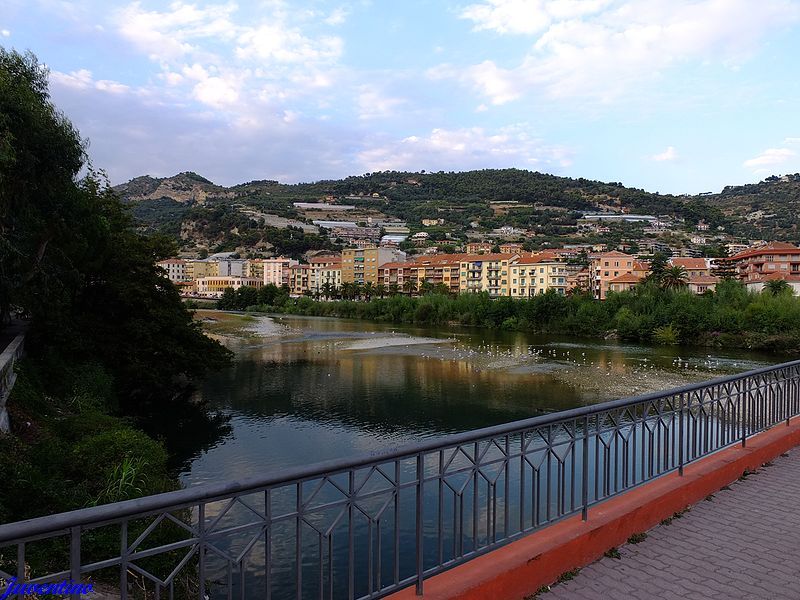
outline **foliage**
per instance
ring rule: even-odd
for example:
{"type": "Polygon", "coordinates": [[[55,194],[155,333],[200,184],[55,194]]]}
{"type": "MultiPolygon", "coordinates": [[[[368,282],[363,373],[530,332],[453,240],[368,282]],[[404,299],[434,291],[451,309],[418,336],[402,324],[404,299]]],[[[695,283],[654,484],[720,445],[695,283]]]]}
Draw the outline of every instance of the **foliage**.
{"type": "Polygon", "coordinates": [[[398,293],[361,302],[348,299],[337,301],[315,301],[309,298],[291,299],[287,295],[275,296],[274,301],[249,308],[257,311],[333,317],[356,318],[398,323],[451,324],[592,337],[616,336],[622,339],[646,343],[721,346],[725,345],[788,352],[800,350],[800,298],[787,294],[774,295],[751,293],[738,281],[727,280],[718,284],[716,291],[696,296],[684,287],[663,287],[654,282],[644,282],[629,292],[611,293],[606,301],[601,302],[581,293],[565,296],[551,292],[528,299],[491,298],[485,293],[452,296],[434,292],[418,297],[398,293]]]}
{"type": "Polygon", "coordinates": [[[72,125],[53,105],[48,95],[47,72],[32,54],[22,55],[0,49],[0,231],[0,308],[6,315],[11,305],[22,307],[33,319],[27,346],[30,352],[56,362],[68,361],[101,364],[114,379],[121,408],[148,421],[157,406],[181,398],[187,380],[201,377],[209,369],[225,365],[229,355],[222,346],[204,335],[176,291],[153,263],[174,254],[174,243],[161,236],[145,236],[134,230],[132,217],[98,174],[89,167],[87,176],[79,181],[78,174],[85,164],[84,143],[72,125]]]}

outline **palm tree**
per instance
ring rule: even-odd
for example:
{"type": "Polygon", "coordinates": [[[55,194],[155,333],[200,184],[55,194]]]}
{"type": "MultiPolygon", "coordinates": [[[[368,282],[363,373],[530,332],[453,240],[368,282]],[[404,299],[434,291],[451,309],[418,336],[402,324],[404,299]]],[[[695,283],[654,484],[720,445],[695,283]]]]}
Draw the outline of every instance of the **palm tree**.
{"type": "Polygon", "coordinates": [[[322,295],[326,300],[330,300],[333,291],[333,287],[331,283],[327,281],[321,286],[321,291],[322,295]]]}
{"type": "Polygon", "coordinates": [[[343,299],[348,300],[355,298],[355,284],[352,282],[344,282],[341,287],[341,295],[343,299]]]}
{"type": "Polygon", "coordinates": [[[432,293],[434,287],[432,283],[428,281],[423,281],[419,288],[419,290],[421,295],[426,295],[432,293]]]}
{"type": "Polygon", "coordinates": [[[384,283],[378,283],[375,288],[375,291],[379,298],[383,298],[386,294],[386,287],[384,283]]]}
{"type": "Polygon", "coordinates": [[[417,290],[417,285],[416,281],[411,279],[406,279],[403,283],[402,287],[404,292],[408,293],[409,295],[413,295],[417,290]]]}
{"type": "Polygon", "coordinates": [[[777,296],[789,292],[793,294],[793,291],[791,287],[788,282],[782,279],[774,279],[776,280],[771,280],[766,283],[762,291],[767,292],[773,296],[777,296]]]}
{"type": "Polygon", "coordinates": [[[680,289],[686,286],[688,282],[688,273],[684,267],[675,265],[664,269],[660,277],[660,284],[665,289],[680,289]]]}
{"type": "Polygon", "coordinates": [[[400,292],[400,288],[396,282],[394,282],[389,285],[389,287],[388,291],[390,296],[394,296],[398,294],[400,292]]]}
{"type": "Polygon", "coordinates": [[[363,287],[363,292],[365,300],[368,301],[370,300],[375,290],[375,285],[371,282],[366,282],[363,287]]]}

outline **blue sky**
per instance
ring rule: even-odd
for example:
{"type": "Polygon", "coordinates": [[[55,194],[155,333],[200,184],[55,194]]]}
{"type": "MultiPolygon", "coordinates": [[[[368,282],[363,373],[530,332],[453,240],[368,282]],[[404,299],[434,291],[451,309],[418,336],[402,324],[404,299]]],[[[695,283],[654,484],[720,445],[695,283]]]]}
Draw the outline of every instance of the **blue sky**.
{"type": "Polygon", "coordinates": [[[758,181],[767,175],[800,172],[800,0],[404,0],[203,2],[6,0],[0,16],[0,45],[33,52],[50,67],[52,98],[89,140],[93,166],[105,169],[115,184],[144,173],[160,177],[191,169],[225,186],[254,179],[308,181],[388,169],[429,171],[514,167],[622,183],[664,193],[717,191],[725,185],[758,181]]]}

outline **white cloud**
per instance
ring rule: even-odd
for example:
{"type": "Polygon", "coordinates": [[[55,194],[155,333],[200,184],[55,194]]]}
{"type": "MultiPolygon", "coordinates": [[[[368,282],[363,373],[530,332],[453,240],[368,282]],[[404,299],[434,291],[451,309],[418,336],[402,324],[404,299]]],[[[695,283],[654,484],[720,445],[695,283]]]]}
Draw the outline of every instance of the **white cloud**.
{"type": "Polygon", "coordinates": [[[460,17],[474,21],[476,30],[488,30],[501,34],[519,34],[531,37],[532,46],[515,67],[500,66],[490,59],[461,70],[431,71],[432,75],[444,75],[461,80],[496,104],[504,104],[528,94],[543,93],[552,98],[572,97],[611,101],[656,78],[666,70],[688,61],[711,62],[733,66],[747,58],[772,31],[800,19],[800,4],[791,0],[764,0],[757,3],[750,0],[585,0],[490,0],[465,7],[460,17]]]}
{"type": "Polygon", "coordinates": [[[121,34],[137,48],[155,60],[175,61],[196,50],[192,43],[204,38],[231,39],[236,35],[238,29],[229,18],[236,9],[235,4],[211,5],[201,8],[191,4],[186,4],[179,1],[170,4],[168,11],[161,12],[144,10],[138,0],[118,11],[116,20],[121,34]]]}
{"type": "Polygon", "coordinates": [[[756,170],[756,172],[766,171],[770,168],[776,167],[785,163],[797,156],[797,153],[790,149],[786,148],[771,148],[766,150],[759,155],[742,163],[747,168],[751,168],[756,170]]]}
{"type": "Polygon", "coordinates": [[[576,18],[595,13],[610,5],[610,0],[489,0],[482,3],[469,5],[461,13],[460,18],[473,21],[475,31],[490,30],[503,34],[531,34],[543,31],[555,20],[576,18]]]}
{"type": "Polygon", "coordinates": [[[453,129],[433,129],[427,136],[410,136],[399,140],[385,139],[376,141],[373,146],[365,149],[357,155],[365,171],[398,170],[463,170],[475,168],[512,167],[556,171],[560,171],[572,164],[572,153],[568,148],[548,145],[530,135],[526,125],[513,125],[492,132],[480,127],[453,129]]]}
{"type": "Polygon", "coordinates": [[[257,58],[263,60],[269,60],[285,63],[311,63],[336,59],[341,55],[343,46],[341,38],[334,36],[325,36],[315,39],[303,35],[298,28],[288,28],[284,23],[275,24],[264,24],[256,28],[249,29],[239,36],[236,51],[237,56],[241,58],[257,58]]]}
{"type": "Polygon", "coordinates": [[[0,30],[0,36],[5,37],[10,37],[11,33],[11,31],[7,29],[4,29],[0,30]]]}
{"type": "Polygon", "coordinates": [[[331,12],[329,16],[325,20],[326,24],[335,26],[343,24],[346,20],[349,13],[348,10],[343,7],[338,7],[331,12]]]}
{"type": "Polygon", "coordinates": [[[81,69],[69,73],[65,73],[57,71],[51,71],[50,78],[53,83],[59,85],[77,90],[82,90],[95,89],[104,92],[119,94],[130,91],[129,86],[123,84],[112,80],[94,80],[91,70],[81,69]]]}
{"type": "Polygon", "coordinates": [[[194,97],[201,102],[210,106],[218,108],[222,108],[236,102],[239,98],[239,94],[235,83],[220,77],[209,77],[196,84],[193,89],[194,97]]]}
{"type": "Polygon", "coordinates": [[[386,96],[372,85],[361,85],[358,91],[357,103],[359,111],[359,118],[365,120],[383,118],[388,118],[394,116],[397,109],[407,102],[403,99],[399,98],[386,96]]]}
{"type": "Polygon", "coordinates": [[[679,156],[676,150],[673,146],[668,146],[663,152],[653,155],[650,159],[659,162],[669,162],[677,160],[679,156]]]}
{"type": "Polygon", "coordinates": [[[800,137],[786,137],[784,140],[784,144],[790,145],[791,144],[800,144],[800,137]]]}

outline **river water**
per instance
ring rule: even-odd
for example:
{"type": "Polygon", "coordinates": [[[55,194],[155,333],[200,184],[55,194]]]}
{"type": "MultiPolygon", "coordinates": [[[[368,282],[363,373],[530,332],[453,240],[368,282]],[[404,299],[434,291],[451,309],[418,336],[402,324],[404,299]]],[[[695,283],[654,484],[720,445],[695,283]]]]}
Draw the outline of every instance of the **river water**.
{"type": "Polygon", "coordinates": [[[483,329],[414,327],[325,318],[280,316],[260,317],[253,333],[223,337],[224,343],[235,352],[236,360],[231,367],[209,379],[199,393],[212,409],[221,412],[229,421],[229,432],[187,460],[180,476],[185,486],[254,476],[285,468],[384,450],[423,439],[502,423],[587,404],[667,388],[778,362],[776,357],[740,351],[638,346],[615,341],[563,338],[483,329]]]}

